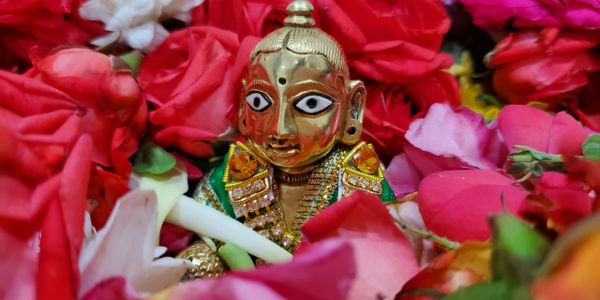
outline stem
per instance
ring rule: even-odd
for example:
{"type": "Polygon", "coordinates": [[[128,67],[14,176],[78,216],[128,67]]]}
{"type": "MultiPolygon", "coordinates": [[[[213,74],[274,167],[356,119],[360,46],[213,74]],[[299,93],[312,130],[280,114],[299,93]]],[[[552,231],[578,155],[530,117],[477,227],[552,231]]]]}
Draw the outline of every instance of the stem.
{"type": "Polygon", "coordinates": [[[420,229],[410,225],[396,218],[393,218],[395,223],[403,229],[409,232],[409,234],[431,241],[439,245],[446,251],[450,251],[455,249],[459,247],[460,243],[450,240],[444,237],[439,236],[430,231],[420,229]]]}
{"type": "Polygon", "coordinates": [[[514,154],[510,155],[510,160],[513,162],[529,162],[533,161],[534,158],[529,154],[514,154]]]}
{"type": "Polygon", "coordinates": [[[562,155],[552,155],[551,157],[550,155],[549,161],[556,163],[563,163],[564,161],[562,155]]]}
{"type": "Polygon", "coordinates": [[[524,176],[520,178],[515,180],[516,183],[522,183],[529,179],[533,173],[533,171],[528,171],[524,176]]]}

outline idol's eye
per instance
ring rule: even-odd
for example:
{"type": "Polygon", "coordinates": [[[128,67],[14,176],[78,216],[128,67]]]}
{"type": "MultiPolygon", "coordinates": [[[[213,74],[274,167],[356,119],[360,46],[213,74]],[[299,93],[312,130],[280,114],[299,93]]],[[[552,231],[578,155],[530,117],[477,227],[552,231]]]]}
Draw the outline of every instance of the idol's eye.
{"type": "Polygon", "coordinates": [[[328,97],[323,95],[315,94],[310,94],[303,97],[298,100],[294,102],[294,107],[299,111],[306,114],[315,115],[320,113],[328,109],[334,102],[328,97]]]}
{"type": "Polygon", "coordinates": [[[248,94],[246,98],[246,101],[252,110],[259,112],[265,111],[267,109],[271,106],[271,102],[266,95],[260,92],[255,91],[248,94]]]}

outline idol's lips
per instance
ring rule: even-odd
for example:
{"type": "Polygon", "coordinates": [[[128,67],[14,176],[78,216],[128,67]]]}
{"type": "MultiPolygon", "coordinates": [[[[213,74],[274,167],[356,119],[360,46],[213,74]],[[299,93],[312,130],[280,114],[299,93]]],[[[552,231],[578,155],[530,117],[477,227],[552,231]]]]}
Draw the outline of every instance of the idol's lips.
{"type": "Polygon", "coordinates": [[[266,148],[268,152],[276,156],[283,157],[290,157],[300,152],[300,144],[296,144],[291,146],[285,146],[275,145],[268,143],[266,148]]]}

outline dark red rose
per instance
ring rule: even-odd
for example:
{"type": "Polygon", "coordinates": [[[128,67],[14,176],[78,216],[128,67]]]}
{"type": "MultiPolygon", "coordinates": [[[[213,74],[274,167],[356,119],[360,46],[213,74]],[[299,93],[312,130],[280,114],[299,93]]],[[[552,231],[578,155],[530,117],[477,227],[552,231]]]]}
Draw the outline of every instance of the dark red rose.
{"type": "Polygon", "coordinates": [[[4,54],[0,60],[0,68],[15,70],[28,65],[30,49],[37,46],[40,55],[45,55],[57,46],[70,45],[84,45],[95,36],[104,33],[101,24],[82,20],[77,13],[81,0],[25,0],[21,1],[4,1],[0,6],[0,52],[4,54]]]}
{"type": "Polygon", "coordinates": [[[600,70],[600,56],[591,49],[600,44],[600,32],[593,32],[573,31],[557,28],[547,28],[540,30],[525,30],[510,34],[498,43],[496,47],[486,58],[486,63],[495,70],[493,77],[493,85],[496,92],[501,99],[514,103],[527,103],[533,101],[544,101],[551,105],[559,101],[576,98],[581,89],[588,84],[590,75],[600,70]]]}

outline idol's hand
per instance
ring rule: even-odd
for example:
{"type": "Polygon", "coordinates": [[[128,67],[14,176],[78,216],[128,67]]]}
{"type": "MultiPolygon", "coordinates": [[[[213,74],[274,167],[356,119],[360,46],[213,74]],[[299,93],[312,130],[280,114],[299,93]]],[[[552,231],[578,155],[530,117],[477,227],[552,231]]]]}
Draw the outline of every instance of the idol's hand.
{"type": "Polygon", "coordinates": [[[234,219],[209,206],[203,205],[186,196],[181,196],[178,201],[168,214],[166,220],[171,223],[185,228],[201,236],[207,236],[225,242],[234,243],[249,253],[269,263],[281,263],[290,261],[292,257],[291,254],[276,244],[234,219]]]}

